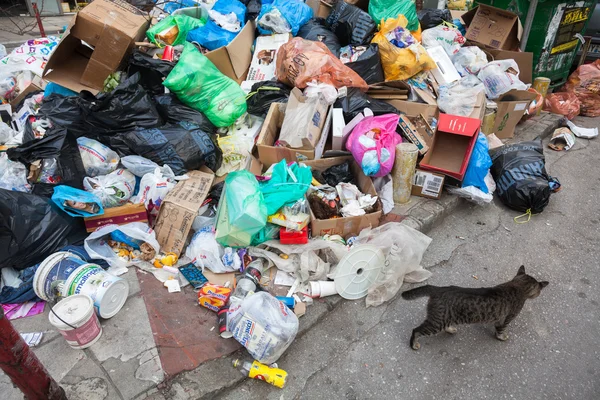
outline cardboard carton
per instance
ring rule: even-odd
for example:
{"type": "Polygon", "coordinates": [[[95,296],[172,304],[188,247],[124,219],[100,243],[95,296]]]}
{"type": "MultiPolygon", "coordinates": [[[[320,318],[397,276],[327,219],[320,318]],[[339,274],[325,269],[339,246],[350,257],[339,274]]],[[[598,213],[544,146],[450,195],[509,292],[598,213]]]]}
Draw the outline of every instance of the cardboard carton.
{"type": "Polygon", "coordinates": [[[511,90],[500,97],[496,102],[498,106],[495,121],[494,127],[492,131],[500,139],[512,138],[514,135],[515,128],[528,108],[531,101],[536,98],[536,94],[525,90],[511,90]]]}
{"type": "Polygon", "coordinates": [[[441,197],[445,176],[443,175],[427,171],[416,169],[411,193],[413,195],[434,199],[438,199],[441,197]]]}
{"type": "Polygon", "coordinates": [[[9,102],[12,108],[16,110],[20,102],[29,94],[33,92],[36,92],[44,90],[46,86],[46,82],[40,77],[34,74],[33,77],[29,85],[22,90],[16,98],[9,102]]]}
{"type": "Polygon", "coordinates": [[[134,204],[128,203],[122,206],[107,208],[104,209],[104,214],[99,216],[83,218],[87,232],[93,232],[100,227],[111,224],[124,225],[133,222],[143,222],[148,223],[148,215],[144,204],[134,204]]]}
{"type": "Polygon", "coordinates": [[[44,78],[77,92],[88,90],[95,94],[103,88],[104,82],[108,75],[119,69],[127,59],[136,41],[141,41],[144,37],[150,23],[150,19],[146,14],[124,1],[120,0],[95,0],[74,16],[72,20],[44,69],[44,78]]]}
{"type": "Polygon", "coordinates": [[[228,45],[206,53],[206,57],[225,75],[239,83],[245,80],[246,75],[252,60],[252,47],[254,43],[256,27],[255,21],[249,21],[232,41],[228,45]]]}
{"type": "Polygon", "coordinates": [[[398,127],[402,134],[406,138],[417,147],[420,154],[423,155],[429,150],[429,146],[425,139],[412,123],[410,119],[405,115],[400,115],[399,118],[398,127]]]}
{"type": "Polygon", "coordinates": [[[254,83],[258,81],[266,81],[275,79],[277,52],[282,45],[288,42],[290,38],[290,34],[276,34],[268,36],[259,36],[256,40],[255,50],[252,59],[246,79],[248,81],[254,83]]]}
{"type": "Polygon", "coordinates": [[[481,124],[481,120],[473,118],[444,114],[439,115],[438,125],[431,148],[423,158],[420,164],[420,169],[438,172],[461,181],[464,177],[481,124]]]}
{"type": "Polygon", "coordinates": [[[206,198],[211,187],[214,178],[214,174],[200,171],[188,171],[189,179],[181,181],[170,191],[164,199],[161,205],[155,226],[156,238],[163,252],[173,252],[179,256],[183,250],[185,246],[194,220],[198,214],[199,209],[206,198]]]}
{"type": "Polygon", "coordinates": [[[484,92],[483,91],[478,94],[476,104],[473,110],[469,116],[469,118],[473,118],[478,119],[481,121],[483,121],[485,115],[486,107],[486,97],[484,92]]]}
{"type": "MultiPolygon", "coordinates": [[[[338,234],[344,237],[357,235],[363,229],[369,227],[375,228],[379,225],[382,214],[380,203],[376,202],[377,211],[362,216],[346,217],[323,220],[317,219],[312,210],[310,210],[312,236],[321,236],[327,234],[338,234]]],[[[375,196],[377,195],[376,191],[371,179],[365,175],[359,165],[354,161],[353,157],[337,157],[331,158],[304,162],[305,164],[316,170],[322,171],[332,166],[341,164],[348,160],[352,160],[351,164],[351,169],[357,181],[357,186],[361,192],[375,196]]]]}
{"type": "Polygon", "coordinates": [[[370,97],[378,99],[387,100],[407,100],[410,92],[412,88],[404,81],[387,81],[373,84],[369,86],[367,93],[370,97]]]}
{"type": "Polygon", "coordinates": [[[468,27],[465,37],[470,40],[498,49],[511,50],[518,50],[520,37],[520,23],[517,14],[504,10],[486,5],[480,4],[479,6],[461,15],[462,19],[468,27]]]}
{"type": "Polygon", "coordinates": [[[531,84],[533,81],[533,53],[529,52],[523,52],[503,50],[493,49],[483,49],[487,50],[490,54],[494,60],[499,60],[514,59],[517,64],[519,68],[519,78],[523,83],[527,84],[531,84]]]}
{"type": "Polygon", "coordinates": [[[327,117],[328,105],[323,96],[319,96],[317,99],[310,99],[304,96],[299,88],[294,88],[291,92],[287,103],[286,110],[279,139],[283,144],[295,149],[314,149],[321,136],[321,133],[327,117]]]}
{"type": "MultiPolygon", "coordinates": [[[[427,148],[431,147],[435,133],[429,125],[435,117],[436,120],[439,114],[439,110],[437,106],[428,104],[399,100],[388,100],[386,102],[392,105],[402,113],[406,115],[418,133],[420,137],[425,144],[427,148]],[[425,123],[414,123],[421,116],[425,123]]],[[[426,151],[420,153],[424,155],[426,151]]]]}
{"type": "Polygon", "coordinates": [[[321,158],[330,132],[332,115],[331,111],[328,112],[320,137],[319,143],[312,149],[296,149],[280,146],[274,146],[274,143],[278,140],[283,120],[285,116],[286,104],[282,103],[272,103],[264,122],[260,133],[258,137],[256,145],[260,162],[267,168],[271,165],[285,159],[289,162],[296,161],[303,161],[317,159],[321,158]]]}

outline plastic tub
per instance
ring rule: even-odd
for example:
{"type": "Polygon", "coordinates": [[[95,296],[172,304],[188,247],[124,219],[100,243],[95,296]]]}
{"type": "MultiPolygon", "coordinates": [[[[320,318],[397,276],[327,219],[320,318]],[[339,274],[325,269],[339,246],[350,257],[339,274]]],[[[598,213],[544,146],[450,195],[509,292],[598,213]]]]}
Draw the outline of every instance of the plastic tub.
{"type": "Polygon", "coordinates": [[[93,301],[88,295],[75,295],[61,301],[53,307],[49,317],[50,323],[58,329],[60,333],[71,347],[75,349],[84,349],[94,344],[100,337],[102,333],[102,328],[97,317],[94,312],[94,306],[93,301]]]}
{"type": "Polygon", "coordinates": [[[33,281],[33,287],[37,296],[43,300],[50,301],[56,298],[61,292],[60,287],[68,278],[73,271],[87,263],[76,255],[65,251],[55,253],[46,258],[40,265],[36,271],[33,281]]]}

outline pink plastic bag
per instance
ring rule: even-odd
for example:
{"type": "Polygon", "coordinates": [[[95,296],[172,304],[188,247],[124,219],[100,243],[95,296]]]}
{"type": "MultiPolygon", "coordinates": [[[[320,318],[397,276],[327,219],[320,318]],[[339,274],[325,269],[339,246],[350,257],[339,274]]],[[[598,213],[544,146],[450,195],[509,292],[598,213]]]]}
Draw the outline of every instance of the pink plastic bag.
{"type": "Polygon", "coordinates": [[[402,142],[401,136],[396,133],[396,127],[398,123],[399,116],[395,114],[386,114],[379,116],[373,116],[367,117],[357,124],[348,138],[346,145],[347,150],[351,151],[356,161],[360,164],[365,175],[377,177],[383,176],[389,174],[393,168],[395,156],[395,149],[396,145],[402,142]]]}

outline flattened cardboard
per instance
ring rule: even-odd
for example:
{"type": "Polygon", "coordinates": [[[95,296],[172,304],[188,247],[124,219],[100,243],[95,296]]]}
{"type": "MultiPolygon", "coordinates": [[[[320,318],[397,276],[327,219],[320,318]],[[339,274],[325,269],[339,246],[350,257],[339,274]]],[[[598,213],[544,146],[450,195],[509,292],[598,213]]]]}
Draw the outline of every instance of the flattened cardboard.
{"type": "Polygon", "coordinates": [[[214,174],[198,171],[189,171],[187,174],[189,179],[181,181],[170,191],[164,199],[160,209],[155,226],[156,236],[158,242],[163,252],[173,252],[179,256],[183,250],[185,246],[194,220],[198,214],[199,209],[206,198],[214,180],[214,174]]]}
{"type": "Polygon", "coordinates": [[[445,177],[444,175],[418,169],[416,169],[411,193],[412,195],[434,199],[439,199],[441,196],[445,177]]]}
{"type": "Polygon", "coordinates": [[[255,38],[256,25],[254,21],[249,21],[239,33],[228,45],[209,52],[204,55],[218,68],[220,72],[236,81],[238,84],[245,80],[246,75],[252,60],[252,48],[255,38]]]}
{"type": "Polygon", "coordinates": [[[294,88],[291,92],[287,103],[285,116],[281,128],[286,127],[286,132],[293,131],[293,135],[280,136],[279,140],[287,143],[289,148],[297,149],[310,150],[314,149],[319,141],[327,116],[329,106],[323,97],[319,96],[316,102],[310,100],[302,94],[301,89],[294,88]],[[300,120],[296,117],[293,117],[293,111],[309,118],[300,120]],[[290,120],[287,116],[292,116],[290,120]]]}
{"type": "Polygon", "coordinates": [[[492,131],[500,139],[512,138],[514,135],[515,128],[528,108],[531,101],[536,98],[536,94],[525,90],[511,90],[499,98],[496,102],[498,105],[494,127],[492,131]]]}
{"type": "Polygon", "coordinates": [[[148,223],[148,215],[144,204],[134,204],[128,203],[122,206],[107,208],[104,209],[104,214],[99,216],[83,218],[87,232],[93,232],[103,226],[111,224],[122,225],[134,222],[143,222],[148,223]]]}
{"type": "Polygon", "coordinates": [[[470,40],[498,49],[511,50],[518,50],[519,44],[519,29],[520,23],[517,14],[504,10],[486,5],[480,4],[479,6],[461,15],[461,17],[468,27],[465,37],[470,40]]]}
{"type": "Polygon", "coordinates": [[[468,163],[472,153],[481,123],[479,119],[450,115],[441,113],[439,117],[437,130],[430,150],[425,155],[420,163],[420,168],[424,170],[434,171],[454,178],[462,182],[468,163]]]}
{"type": "MultiPolygon", "coordinates": [[[[374,228],[379,226],[382,213],[377,201],[378,210],[372,213],[360,216],[338,218],[334,219],[321,220],[316,218],[312,210],[310,210],[311,218],[311,229],[313,237],[328,234],[338,234],[344,237],[357,235],[362,229],[370,227],[374,228]]],[[[354,160],[352,156],[348,157],[339,157],[310,161],[305,162],[305,164],[317,170],[322,171],[332,166],[341,164],[348,160],[352,160],[351,164],[351,169],[356,179],[359,190],[366,194],[377,195],[375,188],[370,177],[365,176],[361,168],[354,160]]]]}

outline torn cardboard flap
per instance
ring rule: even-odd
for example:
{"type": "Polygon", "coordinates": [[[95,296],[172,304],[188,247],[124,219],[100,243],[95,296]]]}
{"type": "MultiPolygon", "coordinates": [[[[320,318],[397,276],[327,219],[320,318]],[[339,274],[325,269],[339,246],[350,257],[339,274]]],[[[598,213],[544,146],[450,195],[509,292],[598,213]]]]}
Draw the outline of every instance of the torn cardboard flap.
{"type": "Polygon", "coordinates": [[[500,139],[512,138],[517,124],[518,124],[528,108],[531,101],[535,99],[537,95],[526,90],[511,90],[500,97],[496,102],[498,106],[496,114],[495,123],[492,131],[500,139]]]}
{"type": "Polygon", "coordinates": [[[236,81],[238,84],[245,80],[246,74],[251,63],[252,59],[252,47],[254,43],[256,27],[255,21],[249,21],[232,41],[228,45],[206,53],[206,57],[215,65],[220,72],[236,81]]]}

